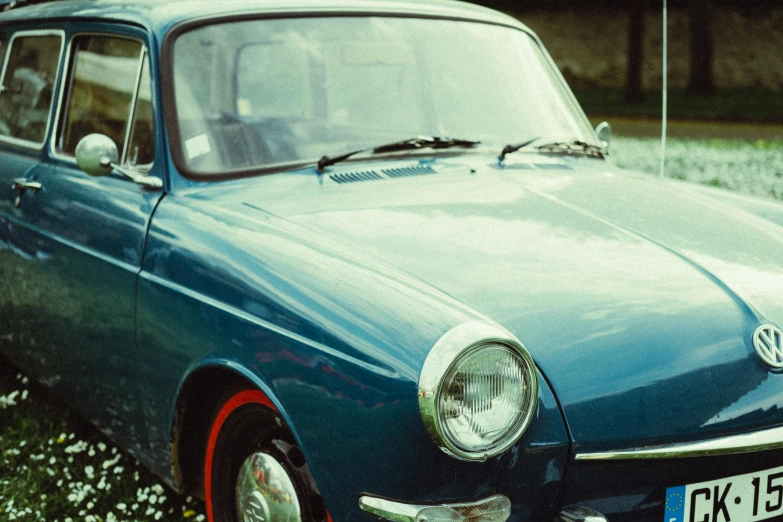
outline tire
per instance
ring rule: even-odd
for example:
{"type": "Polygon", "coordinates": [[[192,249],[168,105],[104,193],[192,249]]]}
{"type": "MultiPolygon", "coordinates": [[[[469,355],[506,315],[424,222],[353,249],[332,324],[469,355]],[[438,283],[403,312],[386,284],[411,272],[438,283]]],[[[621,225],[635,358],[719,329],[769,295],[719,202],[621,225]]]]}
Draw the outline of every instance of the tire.
{"type": "Polygon", "coordinates": [[[290,433],[285,427],[275,407],[264,394],[257,390],[244,390],[231,394],[219,407],[212,423],[205,454],[204,487],[208,522],[326,522],[328,517],[322,500],[303,455],[290,433]]]}

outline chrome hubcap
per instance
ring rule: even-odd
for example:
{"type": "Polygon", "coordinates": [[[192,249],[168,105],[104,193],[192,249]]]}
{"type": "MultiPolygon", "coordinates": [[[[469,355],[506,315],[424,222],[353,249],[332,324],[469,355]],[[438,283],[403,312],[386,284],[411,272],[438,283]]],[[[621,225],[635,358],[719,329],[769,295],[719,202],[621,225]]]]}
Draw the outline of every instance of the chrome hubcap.
{"type": "Polygon", "coordinates": [[[236,485],[236,499],[237,513],[241,522],[301,522],[301,517],[299,501],[293,484],[284,467],[271,455],[262,452],[258,452],[249,456],[244,462],[239,472],[236,485]]]}

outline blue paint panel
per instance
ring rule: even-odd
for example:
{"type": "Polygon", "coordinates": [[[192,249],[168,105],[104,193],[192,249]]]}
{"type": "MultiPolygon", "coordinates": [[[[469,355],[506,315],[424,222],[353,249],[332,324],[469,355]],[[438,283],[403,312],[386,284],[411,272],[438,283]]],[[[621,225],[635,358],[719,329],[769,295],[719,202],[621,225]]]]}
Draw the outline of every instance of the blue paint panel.
{"type": "Polygon", "coordinates": [[[363,520],[355,499],[361,491],[413,501],[474,498],[505,490],[514,501],[515,513],[551,518],[560,491],[568,444],[559,408],[542,377],[538,420],[514,449],[484,463],[459,462],[439,450],[425,431],[418,410],[417,377],[430,345],[450,326],[476,316],[454,301],[395,271],[359,264],[357,256],[345,256],[338,245],[318,238],[275,218],[251,222],[226,213],[213,213],[193,199],[170,196],[160,204],[150,233],[139,291],[140,384],[147,408],[152,450],[157,471],[165,475],[174,402],[184,374],[204,365],[217,364],[240,371],[270,394],[299,441],[334,520],[363,520]],[[245,239],[240,243],[228,244],[237,233],[245,239]],[[209,231],[197,227],[209,221],[209,231]],[[411,481],[411,470],[416,468],[416,479],[411,481]],[[367,300],[366,295],[385,297],[367,300]],[[360,303],[361,317],[354,307],[360,303]]]}

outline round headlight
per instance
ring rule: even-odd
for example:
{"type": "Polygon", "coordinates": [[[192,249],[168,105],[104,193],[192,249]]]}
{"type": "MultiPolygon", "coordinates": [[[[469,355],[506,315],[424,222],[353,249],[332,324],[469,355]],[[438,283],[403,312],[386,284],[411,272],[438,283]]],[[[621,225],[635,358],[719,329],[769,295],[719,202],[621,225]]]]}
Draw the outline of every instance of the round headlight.
{"type": "Polygon", "coordinates": [[[496,325],[480,322],[469,322],[458,326],[448,332],[435,344],[425,362],[419,381],[419,406],[427,430],[435,441],[445,452],[464,460],[482,460],[500,454],[516,442],[528,426],[535,410],[537,395],[537,381],[534,364],[524,347],[509,333],[496,325]]]}

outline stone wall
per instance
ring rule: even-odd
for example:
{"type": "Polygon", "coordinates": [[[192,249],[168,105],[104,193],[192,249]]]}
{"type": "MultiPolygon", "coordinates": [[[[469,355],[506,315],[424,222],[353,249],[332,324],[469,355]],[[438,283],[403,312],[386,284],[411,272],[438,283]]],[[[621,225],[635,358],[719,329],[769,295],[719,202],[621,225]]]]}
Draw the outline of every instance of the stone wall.
{"type": "MultiPolygon", "coordinates": [[[[629,17],[628,12],[612,9],[584,9],[586,10],[530,11],[516,16],[538,34],[572,85],[611,87],[624,87],[629,17]]],[[[749,14],[723,8],[715,10],[713,19],[714,49],[714,80],[719,89],[729,88],[760,87],[783,92],[783,8],[776,8],[765,14],[749,14]]],[[[684,10],[669,11],[669,85],[674,88],[685,88],[688,80],[689,50],[688,12],[684,10]]],[[[645,22],[643,86],[647,89],[661,89],[661,73],[662,14],[658,11],[648,11],[645,22]]]]}

